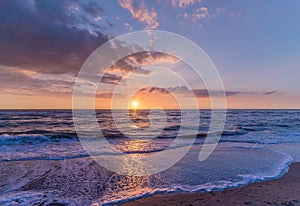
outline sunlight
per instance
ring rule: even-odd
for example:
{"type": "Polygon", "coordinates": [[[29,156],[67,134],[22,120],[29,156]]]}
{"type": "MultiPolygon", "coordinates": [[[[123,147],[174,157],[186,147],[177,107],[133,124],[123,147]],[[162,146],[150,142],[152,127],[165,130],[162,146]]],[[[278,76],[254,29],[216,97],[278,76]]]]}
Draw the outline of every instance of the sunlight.
{"type": "Polygon", "coordinates": [[[131,102],[131,106],[134,108],[137,108],[139,104],[136,100],[135,100],[131,102]]]}

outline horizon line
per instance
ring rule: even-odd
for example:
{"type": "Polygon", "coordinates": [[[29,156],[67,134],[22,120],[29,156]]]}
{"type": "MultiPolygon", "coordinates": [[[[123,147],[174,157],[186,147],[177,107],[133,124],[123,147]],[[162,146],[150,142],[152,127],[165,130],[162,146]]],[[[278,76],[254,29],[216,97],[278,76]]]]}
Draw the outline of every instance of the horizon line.
{"type": "MultiPolygon", "coordinates": [[[[0,108],[0,111],[15,110],[54,110],[74,110],[71,108],[0,108]]],[[[226,108],[225,110],[300,110],[300,108],[226,108]]],[[[88,109],[75,109],[78,110],[153,110],[158,109],[160,108],[156,108],[150,109],[152,108],[133,109],[121,109],[123,108],[114,109],[106,108],[90,109],[86,108],[88,109]]],[[[209,108],[201,108],[197,109],[189,108],[182,109],[178,108],[169,108],[165,109],[161,108],[161,110],[212,110],[209,108]]],[[[223,110],[225,109],[213,109],[216,110],[223,110]]]]}

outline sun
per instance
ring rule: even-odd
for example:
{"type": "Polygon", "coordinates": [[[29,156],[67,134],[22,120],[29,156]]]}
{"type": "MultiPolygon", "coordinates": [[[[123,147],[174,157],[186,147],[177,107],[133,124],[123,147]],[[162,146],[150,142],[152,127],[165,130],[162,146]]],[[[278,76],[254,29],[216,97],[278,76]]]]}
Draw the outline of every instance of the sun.
{"type": "Polygon", "coordinates": [[[139,104],[138,101],[134,100],[131,102],[131,106],[134,108],[137,108],[139,104]]]}

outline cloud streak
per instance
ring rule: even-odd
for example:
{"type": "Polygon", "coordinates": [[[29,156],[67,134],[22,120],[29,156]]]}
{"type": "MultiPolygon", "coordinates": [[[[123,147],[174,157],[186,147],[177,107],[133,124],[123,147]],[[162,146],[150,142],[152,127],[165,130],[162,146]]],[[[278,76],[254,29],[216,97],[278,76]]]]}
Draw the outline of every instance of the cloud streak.
{"type": "Polygon", "coordinates": [[[25,95],[53,95],[58,96],[60,95],[71,94],[74,82],[74,78],[70,75],[63,75],[65,76],[57,75],[45,75],[31,71],[17,68],[9,67],[4,67],[0,66],[0,94],[25,95]]]}
{"type": "MultiPolygon", "coordinates": [[[[23,95],[32,95],[55,96],[66,96],[72,95],[72,91],[75,77],[71,75],[59,75],[55,74],[53,75],[37,73],[38,72],[11,67],[0,67],[0,94],[23,95]]],[[[195,96],[197,98],[208,98],[209,94],[216,97],[222,95],[222,91],[209,91],[205,89],[195,89],[191,90],[185,86],[175,86],[173,87],[168,87],[164,88],[158,87],[147,87],[140,89],[137,93],[137,95],[147,95],[151,94],[158,95],[172,94],[184,97],[190,97],[191,91],[195,96]]],[[[109,99],[112,97],[115,85],[119,84],[121,80],[125,81],[122,77],[117,75],[106,73],[103,77],[101,83],[109,84],[113,87],[104,91],[97,91],[96,98],[109,99]]],[[[246,91],[225,91],[225,95],[228,97],[236,96],[240,97],[251,96],[262,96],[279,95],[283,94],[275,90],[271,91],[256,92],[246,91]]],[[[90,95],[90,87],[94,87],[94,85],[83,85],[84,89],[81,96],[90,95]]],[[[128,94],[120,92],[113,95],[117,98],[127,97],[128,94]]]]}
{"type": "MultiPolygon", "coordinates": [[[[191,92],[196,96],[194,97],[201,97],[205,98],[210,96],[219,96],[223,95],[224,92],[220,91],[209,90],[209,91],[205,89],[195,89],[191,90],[185,86],[176,86],[172,87],[163,88],[159,87],[149,87],[143,88],[138,92],[144,95],[151,94],[149,93],[156,94],[162,94],[173,93],[177,95],[180,95],[185,96],[191,92]]],[[[225,91],[225,94],[227,97],[232,96],[239,96],[258,95],[263,95],[263,96],[280,94],[280,93],[274,90],[275,91],[259,92],[239,91],[225,91]]]]}

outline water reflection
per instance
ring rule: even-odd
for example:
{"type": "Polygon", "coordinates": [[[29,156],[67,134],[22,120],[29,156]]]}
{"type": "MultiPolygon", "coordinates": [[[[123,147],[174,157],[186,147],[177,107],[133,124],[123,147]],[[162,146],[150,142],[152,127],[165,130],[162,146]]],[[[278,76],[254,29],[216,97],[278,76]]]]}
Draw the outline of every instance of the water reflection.
{"type": "Polygon", "coordinates": [[[151,183],[151,179],[153,179],[154,178],[148,175],[146,176],[133,176],[117,175],[117,174],[113,176],[111,180],[110,180],[113,185],[117,185],[117,187],[109,188],[105,195],[104,202],[108,202],[125,199],[127,198],[131,198],[135,196],[139,196],[146,193],[152,193],[153,189],[151,183]]]}
{"type": "MultiPolygon", "coordinates": [[[[107,124],[105,120],[99,124],[103,131],[104,135],[111,145],[112,145],[120,151],[127,154],[131,154],[142,153],[147,155],[151,152],[158,152],[163,150],[167,148],[173,141],[176,136],[179,129],[180,119],[180,111],[172,111],[164,110],[166,111],[157,110],[132,109],[125,111],[125,110],[117,114],[115,118],[117,118],[119,123],[117,131],[103,127],[103,124],[107,124]],[[166,112],[166,119],[162,118],[162,112],[166,112]]],[[[112,120],[112,119],[107,118],[107,121],[112,120]]]]}
{"type": "MultiPolygon", "coordinates": [[[[138,176],[136,175],[146,173],[146,162],[142,161],[142,157],[147,154],[127,154],[120,166],[122,173],[126,174],[128,175],[121,175],[115,174],[110,181],[115,185],[118,185],[118,187],[114,188],[113,187],[111,191],[107,191],[106,195],[108,199],[108,203],[110,198],[115,201],[117,199],[123,199],[127,197],[138,196],[145,193],[152,192],[153,189],[151,185],[151,175],[138,176]]],[[[124,146],[128,150],[132,151],[141,150],[141,151],[145,150],[148,144],[146,141],[133,140],[131,141],[127,141],[124,146]]],[[[158,177],[155,178],[159,179],[158,177]]]]}
{"type": "Polygon", "coordinates": [[[151,123],[151,122],[149,118],[149,110],[141,110],[131,109],[133,110],[129,110],[129,115],[132,125],[133,128],[138,129],[145,129],[150,127],[151,123]]]}

